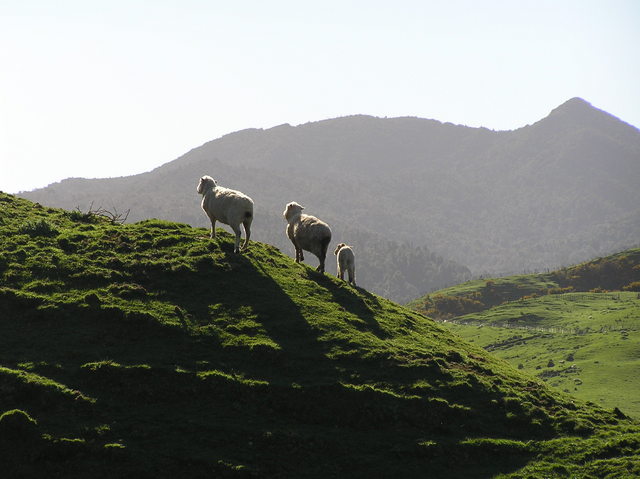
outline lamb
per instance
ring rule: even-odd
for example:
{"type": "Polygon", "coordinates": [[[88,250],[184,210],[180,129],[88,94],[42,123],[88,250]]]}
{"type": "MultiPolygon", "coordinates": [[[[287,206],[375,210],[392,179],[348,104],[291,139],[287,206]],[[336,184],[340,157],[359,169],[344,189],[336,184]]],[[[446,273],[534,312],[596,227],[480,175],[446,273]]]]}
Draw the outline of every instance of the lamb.
{"type": "Polygon", "coordinates": [[[317,256],[320,262],[316,270],[324,274],[325,268],[325,261],[326,255],[331,238],[331,230],[326,223],[313,216],[307,215],[302,213],[304,207],[295,202],[287,204],[283,214],[288,223],[286,231],[287,235],[293,244],[295,249],[296,257],[296,262],[304,261],[303,250],[308,251],[317,256]]]}
{"type": "Polygon", "coordinates": [[[355,277],[355,257],[352,248],[344,243],[339,243],[334,251],[337,261],[337,276],[342,280],[344,280],[344,275],[347,271],[349,279],[348,282],[355,286],[356,286],[355,277]]]}
{"type": "Polygon", "coordinates": [[[238,191],[218,186],[216,181],[211,176],[202,176],[197,187],[197,192],[203,196],[201,206],[211,221],[211,231],[210,238],[214,240],[216,236],[215,225],[216,221],[229,225],[235,233],[236,237],[235,241],[234,252],[237,253],[247,248],[249,242],[251,231],[250,229],[253,218],[253,208],[254,204],[252,199],[244,194],[238,191]],[[245,240],[241,249],[239,248],[241,233],[240,224],[244,224],[245,236],[245,240]]]}

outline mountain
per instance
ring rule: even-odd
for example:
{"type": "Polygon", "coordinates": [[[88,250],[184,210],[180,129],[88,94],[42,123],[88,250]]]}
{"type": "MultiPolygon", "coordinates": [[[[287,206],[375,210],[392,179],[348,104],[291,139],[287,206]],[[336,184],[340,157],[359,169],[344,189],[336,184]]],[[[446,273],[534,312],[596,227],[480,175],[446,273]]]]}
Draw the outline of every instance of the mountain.
{"type": "Polygon", "coordinates": [[[637,380],[640,364],[637,353],[640,347],[640,332],[637,325],[640,319],[640,249],[633,249],[553,272],[472,281],[436,292],[409,303],[413,309],[440,319],[447,328],[528,373],[538,377],[552,386],[582,399],[606,406],[614,404],[635,417],[640,417],[640,384],[637,380]]]}
{"type": "Polygon", "coordinates": [[[206,230],[156,219],[123,225],[99,215],[48,208],[0,193],[0,468],[9,477],[420,477],[540,477],[561,474],[587,478],[604,468],[612,475],[640,473],[640,425],[616,409],[608,411],[549,390],[543,382],[522,374],[419,314],[294,261],[271,246],[254,241],[245,255],[234,254],[230,234],[220,234],[216,241],[208,240],[206,230]]]}
{"type": "Polygon", "coordinates": [[[200,175],[211,174],[220,184],[248,193],[256,201],[254,239],[273,244],[290,255],[292,248],[285,236],[281,212],[287,202],[296,201],[305,206],[307,212],[326,220],[334,230],[334,242],[353,244],[357,258],[360,283],[372,291],[401,302],[480,274],[499,274],[540,270],[571,264],[637,245],[640,231],[640,131],[576,97],[555,109],[541,121],[513,131],[494,131],[417,118],[381,118],[354,116],[291,126],[285,124],[266,130],[248,129],[213,140],[148,173],[122,178],[96,180],[70,179],[21,196],[46,205],[87,210],[92,205],[131,211],[130,220],[157,217],[203,227],[207,224],[194,188],[200,175]]]}

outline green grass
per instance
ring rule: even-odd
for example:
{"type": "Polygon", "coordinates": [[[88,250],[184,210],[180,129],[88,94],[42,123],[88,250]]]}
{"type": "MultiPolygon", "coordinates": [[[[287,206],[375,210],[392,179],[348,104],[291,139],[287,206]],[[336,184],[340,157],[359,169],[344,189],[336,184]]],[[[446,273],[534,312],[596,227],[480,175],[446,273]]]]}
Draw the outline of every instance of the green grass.
{"type": "Polygon", "coordinates": [[[480,478],[553,468],[573,471],[605,459],[614,473],[629,470],[626,461],[639,458],[634,436],[640,432],[639,424],[616,413],[551,390],[542,381],[524,374],[422,315],[291,260],[271,246],[253,242],[246,254],[234,255],[232,237],[221,231],[217,241],[208,240],[206,230],[156,219],[128,225],[48,208],[0,193],[0,446],[2,471],[14,477],[452,477],[480,478]],[[577,438],[584,438],[567,458],[552,451],[577,443],[577,438]],[[630,442],[607,447],[608,441],[626,434],[630,442]]]}
{"type": "Polygon", "coordinates": [[[640,309],[638,288],[640,277],[640,249],[633,249],[550,273],[523,275],[472,281],[436,292],[410,303],[412,308],[443,320],[452,331],[526,372],[542,379],[553,387],[585,400],[595,402],[609,408],[617,407],[636,417],[640,417],[640,384],[637,379],[640,372],[638,324],[640,309]],[[576,358],[569,362],[566,357],[576,358]]]}
{"type": "Polygon", "coordinates": [[[502,278],[482,279],[469,281],[464,283],[440,290],[436,293],[446,296],[457,296],[481,291],[485,289],[488,281],[493,283],[494,287],[510,298],[518,298],[522,296],[540,292],[552,288],[559,287],[558,283],[552,280],[550,275],[540,274],[533,275],[529,274],[515,275],[502,278]]]}
{"type": "Polygon", "coordinates": [[[640,418],[640,295],[635,292],[617,292],[613,293],[574,293],[547,296],[504,304],[479,313],[463,316],[445,324],[454,332],[528,373],[537,376],[555,388],[609,408],[618,407],[626,413],[640,418]]]}

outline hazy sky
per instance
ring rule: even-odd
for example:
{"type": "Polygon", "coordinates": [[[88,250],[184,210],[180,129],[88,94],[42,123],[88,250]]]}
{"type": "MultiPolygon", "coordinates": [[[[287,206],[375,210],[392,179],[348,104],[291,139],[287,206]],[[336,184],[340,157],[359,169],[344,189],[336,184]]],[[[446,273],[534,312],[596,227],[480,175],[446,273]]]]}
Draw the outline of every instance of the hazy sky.
{"type": "Polygon", "coordinates": [[[352,114],[420,117],[494,129],[514,129],[539,120],[564,101],[577,96],[640,128],[640,0],[511,0],[321,1],[109,0],[0,0],[0,190],[12,193],[36,188],[72,176],[91,177],[122,176],[148,171],[226,133],[252,127],[267,128],[283,123],[298,124],[352,114]]]}

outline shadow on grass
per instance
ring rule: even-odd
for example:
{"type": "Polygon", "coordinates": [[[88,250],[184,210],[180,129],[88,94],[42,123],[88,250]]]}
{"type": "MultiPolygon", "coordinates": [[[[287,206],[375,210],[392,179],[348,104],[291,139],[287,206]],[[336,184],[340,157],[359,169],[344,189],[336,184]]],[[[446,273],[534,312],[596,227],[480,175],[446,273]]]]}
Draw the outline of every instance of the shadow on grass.
{"type": "MultiPolygon", "coordinates": [[[[231,242],[220,242],[216,256],[202,257],[196,261],[196,272],[185,270],[163,272],[157,275],[136,278],[147,290],[162,291],[159,299],[178,306],[180,310],[186,312],[187,319],[181,323],[195,326],[196,334],[184,331],[186,340],[197,344],[198,348],[190,353],[189,357],[200,356],[200,361],[217,362],[227,367],[270,380],[282,381],[285,376],[292,381],[322,377],[328,380],[335,380],[334,364],[326,358],[326,351],[318,339],[318,331],[310,325],[295,302],[269,274],[244,255],[233,253],[231,242]],[[215,333],[198,334],[197,327],[233,327],[236,319],[240,322],[249,316],[263,328],[265,333],[280,349],[276,349],[266,344],[240,344],[223,346],[215,333]],[[290,360],[304,357],[304,361],[290,360]]],[[[197,366],[181,358],[175,358],[177,363],[197,370],[197,366]]]]}
{"type": "MultiPolygon", "coordinates": [[[[205,256],[196,261],[196,272],[187,269],[138,271],[134,281],[149,291],[156,291],[159,299],[179,307],[182,327],[163,325],[150,316],[96,303],[47,305],[44,300],[5,291],[0,297],[0,310],[7,312],[0,320],[0,363],[15,367],[29,362],[37,372],[98,399],[89,413],[93,421],[83,418],[84,433],[77,425],[77,412],[64,404],[48,410],[37,401],[27,403],[41,421],[44,433],[55,422],[56,433],[69,424],[71,438],[81,436],[89,441],[123,441],[125,450],[93,450],[89,446],[60,460],[60,471],[71,456],[79,471],[88,471],[122,453],[125,460],[117,460],[128,473],[144,471],[141,477],[184,475],[186,470],[194,477],[222,471],[232,477],[242,477],[242,471],[219,464],[245,464],[245,475],[289,477],[371,476],[381,473],[411,477],[428,473],[432,477],[486,477],[516,469],[528,462],[529,454],[511,455],[508,461],[477,466],[449,464],[451,456],[469,460],[476,452],[457,446],[470,432],[458,427],[468,419],[468,411],[426,398],[406,398],[369,387],[343,386],[343,363],[326,359],[325,347],[299,307],[272,277],[245,256],[233,254],[224,242],[218,265],[205,256]],[[194,326],[206,326],[216,319],[210,305],[224,305],[225,314],[246,314],[247,308],[278,347],[224,346],[216,334],[200,334],[194,326]],[[86,425],[108,425],[103,437],[86,425]],[[425,437],[435,439],[436,447],[419,446],[425,437]],[[193,371],[218,369],[221,373],[199,376],[193,371]],[[89,362],[100,362],[94,367],[82,366],[89,362]]],[[[375,320],[376,297],[308,271],[308,277],[331,293],[335,302],[360,319],[380,338],[385,335],[375,320]]],[[[53,473],[58,471],[52,454],[42,454],[53,473]]],[[[20,407],[20,401],[0,403],[4,407],[20,407]]],[[[503,452],[499,447],[490,456],[500,458],[503,452]]],[[[365,381],[369,370],[358,371],[365,381]]],[[[478,454],[481,463],[486,453],[478,454]]]]}
{"type": "Polygon", "coordinates": [[[389,338],[389,334],[382,330],[375,317],[376,313],[376,309],[380,310],[380,305],[378,299],[372,294],[361,288],[354,287],[346,283],[342,284],[337,284],[325,274],[317,272],[307,267],[306,272],[306,277],[325,289],[331,294],[333,301],[350,313],[365,322],[367,329],[381,339],[389,338]]]}

